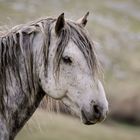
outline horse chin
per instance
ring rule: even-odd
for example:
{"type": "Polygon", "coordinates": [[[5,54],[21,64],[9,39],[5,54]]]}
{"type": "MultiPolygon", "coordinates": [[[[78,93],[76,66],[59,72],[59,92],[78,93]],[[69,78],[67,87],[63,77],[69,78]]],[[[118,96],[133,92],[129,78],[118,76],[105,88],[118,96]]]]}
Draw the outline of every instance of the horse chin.
{"type": "Polygon", "coordinates": [[[98,122],[99,122],[97,119],[93,120],[88,119],[88,118],[84,111],[81,111],[81,121],[86,125],[93,125],[97,123],[98,122]]]}

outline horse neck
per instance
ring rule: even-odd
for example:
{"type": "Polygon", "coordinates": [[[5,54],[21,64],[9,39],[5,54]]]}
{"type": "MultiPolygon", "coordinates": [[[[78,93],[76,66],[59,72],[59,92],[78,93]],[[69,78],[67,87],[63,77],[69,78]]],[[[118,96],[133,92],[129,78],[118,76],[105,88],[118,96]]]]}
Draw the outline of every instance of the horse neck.
{"type": "MultiPolygon", "coordinates": [[[[1,78],[3,79],[4,85],[1,81],[0,84],[1,88],[0,89],[0,94],[4,97],[0,98],[1,99],[3,99],[3,102],[1,103],[0,104],[3,104],[3,109],[4,110],[0,109],[0,130],[4,130],[0,132],[0,140],[9,140],[13,139],[26,122],[32,115],[37,108],[40,102],[44,96],[45,94],[42,90],[38,83],[37,71],[36,70],[37,63],[34,57],[32,59],[32,63],[30,59],[32,54],[27,55],[26,52],[23,55],[20,51],[15,61],[15,64],[11,65],[7,65],[5,68],[4,74],[1,78]]],[[[32,55],[35,56],[36,51],[32,50],[29,50],[34,53],[32,55]]],[[[34,48],[29,48],[32,49],[34,48]]]]}

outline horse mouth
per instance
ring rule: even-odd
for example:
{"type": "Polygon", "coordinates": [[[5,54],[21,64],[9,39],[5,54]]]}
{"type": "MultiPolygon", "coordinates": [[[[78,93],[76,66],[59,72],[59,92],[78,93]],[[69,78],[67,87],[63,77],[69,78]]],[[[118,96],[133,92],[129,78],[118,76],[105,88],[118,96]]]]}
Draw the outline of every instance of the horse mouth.
{"type": "Polygon", "coordinates": [[[88,119],[88,118],[84,111],[82,110],[81,109],[81,113],[82,117],[81,115],[82,121],[85,125],[93,125],[97,123],[98,121],[98,119],[94,119],[92,120],[88,119]]]}

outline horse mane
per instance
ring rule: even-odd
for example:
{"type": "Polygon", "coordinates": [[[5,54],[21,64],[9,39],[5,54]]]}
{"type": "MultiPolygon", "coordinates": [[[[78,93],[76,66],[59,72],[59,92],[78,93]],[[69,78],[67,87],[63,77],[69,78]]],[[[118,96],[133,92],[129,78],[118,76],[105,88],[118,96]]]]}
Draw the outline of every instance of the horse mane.
{"type": "MultiPolygon", "coordinates": [[[[6,72],[7,66],[11,66],[11,67],[8,71],[9,73],[11,69],[14,71],[16,77],[17,75],[22,89],[22,84],[20,76],[19,68],[19,52],[24,56],[25,60],[25,66],[27,70],[28,76],[30,78],[34,81],[34,77],[32,77],[34,68],[32,68],[33,58],[31,49],[33,44],[33,39],[36,35],[37,32],[41,32],[43,35],[43,40],[44,44],[43,49],[44,62],[47,67],[48,61],[49,48],[51,39],[51,31],[56,19],[50,18],[43,18],[45,19],[41,19],[25,24],[16,26],[8,31],[6,32],[0,33],[0,86],[0,111],[3,110],[5,105],[4,94],[8,96],[8,92],[6,88],[6,81],[7,83],[6,77],[7,79],[6,72]]],[[[97,58],[92,40],[89,39],[89,36],[84,28],[80,25],[68,20],[66,20],[66,25],[65,27],[60,34],[57,39],[57,49],[55,54],[54,63],[55,68],[54,71],[55,73],[59,72],[60,60],[61,62],[62,55],[69,41],[71,40],[76,44],[83,54],[87,62],[88,66],[91,70],[94,76],[98,71],[99,69],[99,65],[97,59],[97,58]]],[[[33,82],[32,81],[28,79],[29,81],[29,87],[32,87],[33,82]]],[[[34,91],[31,90],[30,94],[34,94],[35,89],[33,89],[34,91]]]]}
{"type": "Polygon", "coordinates": [[[34,96],[34,94],[36,90],[36,86],[34,85],[34,81],[36,77],[33,77],[33,73],[35,69],[35,65],[33,63],[33,56],[32,49],[31,49],[33,45],[33,39],[36,35],[37,32],[42,32],[45,44],[43,49],[44,57],[44,63],[46,63],[47,57],[45,57],[47,49],[46,44],[47,46],[47,37],[49,40],[49,37],[46,32],[49,28],[51,24],[54,20],[50,18],[46,18],[48,19],[37,20],[39,21],[32,22],[25,24],[16,26],[9,30],[10,31],[1,32],[0,37],[0,85],[0,111],[4,116],[5,110],[4,112],[7,102],[8,104],[8,98],[9,94],[7,88],[7,84],[8,82],[12,83],[11,72],[11,70],[14,75],[14,76],[18,82],[22,91],[24,91],[23,88],[22,81],[19,69],[20,63],[20,56],[21,54],[23,58],[24,56],[24,64],[26,71],[28,86],[29,87],[31,96],[34,96]],[[5,98],[4,96],[6,96],[6,100],[5,98]]]}

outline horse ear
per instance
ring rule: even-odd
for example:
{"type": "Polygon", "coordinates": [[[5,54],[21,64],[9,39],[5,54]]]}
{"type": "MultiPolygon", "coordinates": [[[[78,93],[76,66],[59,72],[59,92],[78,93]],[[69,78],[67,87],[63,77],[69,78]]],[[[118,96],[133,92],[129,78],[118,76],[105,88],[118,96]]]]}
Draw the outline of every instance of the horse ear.
{"type": "Polygon", "coordinates": [[[64,13],[62,13],[57,19],[55,27],[55,31],[58,36],[63,28],[64,28],[65,24],[64,13]]]}
{"type": "Polygon", "coordinates": [[[85,16],[84,16],[78,20],[77,19],[77,23],[83,26],[84,28],[86,25],[88,20],[87,19],[88,15],[89,17],[89,12],[87,12],[85,16]]]}

